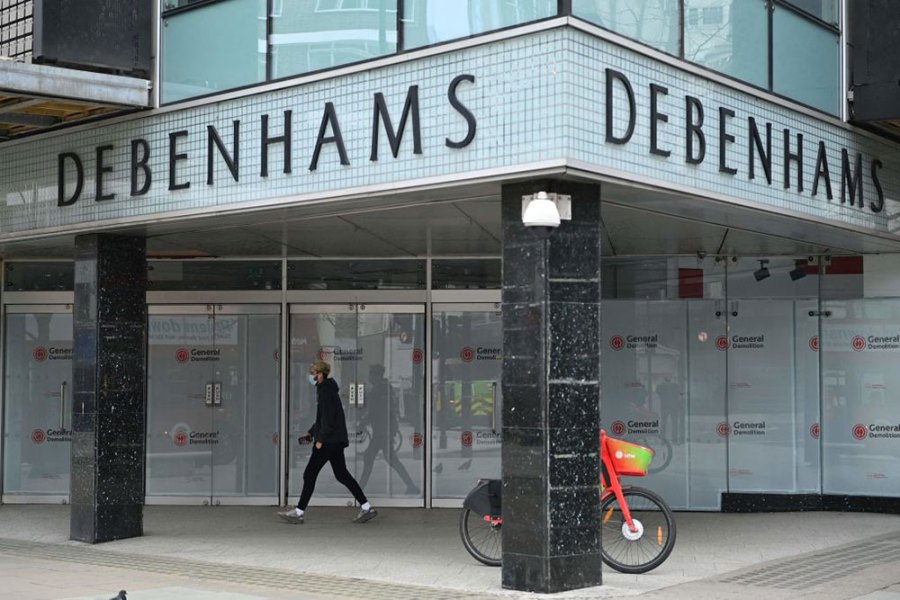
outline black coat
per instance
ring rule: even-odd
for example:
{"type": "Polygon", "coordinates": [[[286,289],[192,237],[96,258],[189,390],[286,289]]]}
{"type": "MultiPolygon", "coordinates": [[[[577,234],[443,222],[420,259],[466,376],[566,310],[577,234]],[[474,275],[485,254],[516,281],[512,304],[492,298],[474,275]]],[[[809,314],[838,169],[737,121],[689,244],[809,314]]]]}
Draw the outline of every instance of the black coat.
{"type": "Polygon", "coordinates": [[[343,408],[339,393],[339,386],[332,378],[327,378],[320,384],[316,384],[317,405],[316,418],[315,422],[309,431],[315,442],[320,442],[324,445],[339,445],[344,448],[349,447],[349,440],[343,408]]]}

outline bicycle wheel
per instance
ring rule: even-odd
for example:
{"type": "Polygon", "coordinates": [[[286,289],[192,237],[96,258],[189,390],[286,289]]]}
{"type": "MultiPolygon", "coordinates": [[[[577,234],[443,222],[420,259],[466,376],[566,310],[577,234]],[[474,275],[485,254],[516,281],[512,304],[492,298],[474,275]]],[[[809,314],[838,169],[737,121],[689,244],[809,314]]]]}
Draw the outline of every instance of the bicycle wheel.
{"type": "Polygon", "coordinates": [[[488,566],[501,566],[502,549],[501,524],[494,524],[468,509],[463,509],[460,515],[459,532],[466,550],[477,560],[488,566]]]}
{"type": "Polygon", "coordinates": [[[603,499],[601,506],[602,516],[602,557],[605,563],[617,571],[634,574],[647,572],[657,567],[664,562],[671,552],[675,544],[676,532],[674,517],[671,510],[662,498],[650,490],[636,487],[624,487],[623,494],[633,521],[637,527],[637,532],[632,532],[627,526],[618,500],[613,493],[603,499]]]}

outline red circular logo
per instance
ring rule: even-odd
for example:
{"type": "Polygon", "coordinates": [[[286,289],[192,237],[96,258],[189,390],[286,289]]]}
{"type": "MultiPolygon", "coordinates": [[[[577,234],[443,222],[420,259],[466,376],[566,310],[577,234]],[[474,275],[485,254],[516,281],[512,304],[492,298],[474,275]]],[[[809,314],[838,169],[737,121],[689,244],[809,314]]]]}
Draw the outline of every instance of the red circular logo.
{"type": "Polygon", "coordinates": [[[815,423],[813,424],[812,424],[809,431],[812,438],[814,439],[818,439],[820,435],[820,427],[819,423],[815,423]]]}
{"type": "Polygon", "coordinates": [[[332,352],[323,348],[317,354],[317,356],[318,360],[322,361],[326,361],[329,357],[329,356],[332,352]]]}
{"type": "Polygon", "coordinates": [[[189,357],[189,351],[184,348],[179,348],[176,352],[176,359],[178,363],[184,363],[188,361],[189,357]]]}
{"type": "Polygon", "coordinates": [[[862,440],[866,438],[868,431],[864,424],[855,424],[852,429],[852,433],[853,437],[857,440],[862,440]]]}
{"type": "Polygon", "coordinates": [[[46,434],[44,430],[40,429],[36,429],[31,433],[31,438],[32,442],[36,444],[40,444],[46,441],[46,434]]]}
{"type": "Polygon", "coordinates": [[[419,348],[414,348],[412,355],[412,360],[414,364],[421,364],[424,358],[424,354],[423,350],[419,348]]]}
{"type": "Polygon", "coordinates": [[[854,351],[860,352],[866,348],[866,340],[861,336],[855,336],[852,340],[852,347],[854,351]]]}
{"type": "Polygon", "coordinates": [[[819,336],[815,336],[811,337],[809,341],[809,346],[811,350],[818,352],[820,347],[819,344],[819,336]]]}
{"type": "Polygon", "coordinates": [[[730,345],[728,338],[725,336],[718,336],[716,339],[716,346],[720,351],[724,351],[728,349],[730,345]]]}
{"type": "Polygon", "coordinates": [[[32,354],[35,361],[40,362],[45,361],[48,357],[48,352],[46,348],[42,346],[34,348],[32,354]]]}
{"type": "Polygon", "coordinates": [[[461,435],[461,440],[462,446],[467,447],[471,447],[473,443],[473,433],[470,431],[463,431],[461,435]]]}
{"type": "Polygon", "coordinates": [[[620,335],[616,335],[611,337],[609,343],[610,346],[613,350],[618,351],[622,350],[625,346],[625,339],[620,335]]]}
{"type": "Polygon", "coordinates": [[[421,448],[424,442],[424,439],[422,434],[418,432],[414,432],[410,437],[411,444],[413,448],[421,448]]]}
{"type": "Polygon", "coordinates": [[[187,432],[182,431],[178,431],[174,437],[174,441],[175,445],[180,447],[185,446],[188,442],[188,436],[187,432]]]}
{"type": "Polygon", "coordinates": [[[611,430],[614,434],[619,435],[623,434],[626,429],[625,423],[621,421],[614,421],[611,426],[611,430]]]}
{"type": "Polygon", "coordinates": [[[728,423],[724,422],[720,422],[717,426],[717,434],[721,437],[727,437],[730,433],[730,427],[728,423]]]}
{"type": "Polygon", "coordinates": [[[460,355],[461,360],[468,363],[474,360],[475,356],[475,351],[472,347],[466,346],[461,350],[460,355]]]}

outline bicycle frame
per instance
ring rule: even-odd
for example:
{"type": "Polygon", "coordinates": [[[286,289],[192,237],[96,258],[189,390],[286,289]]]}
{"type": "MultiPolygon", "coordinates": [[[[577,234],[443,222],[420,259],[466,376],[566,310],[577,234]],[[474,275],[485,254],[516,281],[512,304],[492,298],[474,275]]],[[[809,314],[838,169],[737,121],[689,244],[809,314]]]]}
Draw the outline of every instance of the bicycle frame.
{"type": "MultiPolygon", "coordinates": [[[[613,493],[616,497],[620,506],[627,525],[631,532],[636,532],[637,528],[634,524],[630,512],[630,510],[624,498],[618,473],[610,457],[610,451],[608,447],[608,437],[603,429],[601,429],[601,460],[603,468],[601,470],[601,501],[613,493]]],[[[602,517],[605,522],[608,517],[602,517]]]]}
{"type": "MultiPolygon", "coordinates": [[[[608,445],[609,438],[606,434],[604,429],[601,429],[601,449],[600,456],[602,465],[601,474],[601,491],[600,498],[601,502],[610,495],[615,495],[618,501],[630,532],[637,532],[638,528],[634,523],[628,506],[624,496],[619,474],[611,457],[611,451],[608,445]]],[[[482,506],[483,502],[476,507],[474,504],[471,508],[476,508],[484,520],[493,526],[502,525],[503,521],[502,517],[494,514],[486,507],[482,506]]],[[[486,485],[489,480],[478,480],[478,487],[486,485]]]]}

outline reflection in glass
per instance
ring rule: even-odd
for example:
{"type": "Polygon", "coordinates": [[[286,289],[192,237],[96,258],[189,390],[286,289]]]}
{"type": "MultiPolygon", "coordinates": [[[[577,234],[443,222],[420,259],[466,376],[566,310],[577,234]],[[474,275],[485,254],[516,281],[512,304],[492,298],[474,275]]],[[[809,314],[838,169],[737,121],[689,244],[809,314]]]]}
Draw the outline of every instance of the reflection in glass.
{"type": "Polygon", "coordinates": [[[432,469],[434,498],[463,498],[469,492],[477,478],[499,478],[501,474],[502,397],[500,387],[503,333],[500,312],[487,309],[464,311],[435,309],[433,316],[432,407],[432,469]]]}
{"type": "Polygon", "coordinates": [[[74,262],[8,262],[5,266],[5,285],[6,291],[69,291],[74,290],[74,262]]]}
{"type": "Polygon", "coordinates": [[[403,20],[404,26],[404,49],[415,48],[478,34],[552,16],[557,12],[557,0],[445,0],[404,0],[403,20]]]}
{"type": "Polygon", "coordinates": [[[722,0],[712,7],[709,0],[685,0],[684,51],[685,59],[763,88],[768,88],[768,15],[765,0],[722,0]]]}
{"type": "Polygon", "coordinates": [[[672,0],[572,0],[573,15],[577,16],[620,34],[634,39],[673,55],[679,55],[679,2],[672,0]]]}
{"type": "Polygon", "coordinates": [[[773,17],[773,91],[835,115],[839,114],[839,71],[840,67],[839,34],[806,19],[787,9],[776,8],[773,17]]]}
{"type": "Polygon", "coordinates": [[[837,25],[839,21],[839,10],[838,0],[784,0],[785,2],[794,6],[830,24],[837,25]]]}
{"type": "Polygon", "coordinates": [[[826,467],[823,473],[823,493],[863,496],[896,496],[900,465],[897,460],[897,446],[900,441],[900,407],[894,391],[900,387],[900,370],[896,369],[900,348],[897,333],[900,328],[900,303],[898,299],[867,298],[851,300],[833,300],[824,302],[822,307],[827,317],[822,320],[822,340],[823,398],[822,419],[823,461],[826,467]]]}
{"type": "Polygon", "coordinates": [[[155,291],[220,290],[279,290],[281,286],[281,261],[216,261],[190,260],[188,261],[149,261],[148,266],[148,289],[155,291]]]}
{"type": "Polygon", "coordinates": [[[266,81],[266,0],[229,0],[177,14],[162,20],[162,102],[170,102],[266,81]]]}
{"type": "MultiPolygon", "coordinates": [[[[291,318],[289,454],[290,483],[289,496],[299,495],[303,480],[302,474],[311,452],[310,445],[297,445],[296,438],[309,430],[316,417],[316,388],[307,381],[308,366],[319,359],[332,365],[331,377],[339,385],[350,441],[346,454],[347,464],[369,498],[421,499],[424,487],[424,313],[386,313],[371,309],[364,311],[294,313],[291,318]]],[[[320,477],[313,500],[320,498],[347,498],[347,490],[331,477],[320,477]]]]}
{"type": "Polygon", "coordinates": [[[367,289],[372,290],[399,289],[425,289],[426,265],[425,260],[403,260],[375,259],[373,260],[342,260],[292,261],[288,263],[288,289],[325,290],[367,289]]]}
{"type": "Polygon", "coordinates": [[[8,314],[6,320],[5,384],[4,395],[6,399],[4,419],[3,452],[5,467],[3,471],[3,494],[52,495],[69,495],[71,438],[73,318],[71,314],[34,313],[30,314],[8,314]]]}
{"type": "Polygon", "coordinates": [[[277,493],[277,451],[279,376],[278,354],[280,321],[279,315],[217,315],[212,320],[208,314],[154,314],[148,318],[148,383],[146,489],[148,496],[223,497],[274,497],[277,493]]]}
{"type": "Polygon", "coordinates": [[[397,0],[278,0],[273,2],[271,46],[272,60],[272,77],[278,78],[310,72],[365,60],[397,52],[397,0]]]}

